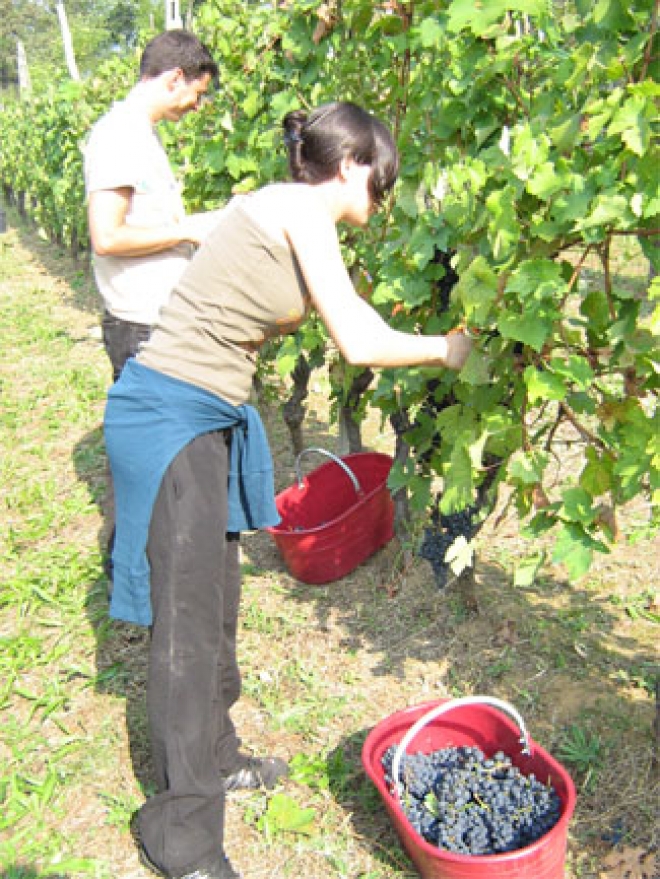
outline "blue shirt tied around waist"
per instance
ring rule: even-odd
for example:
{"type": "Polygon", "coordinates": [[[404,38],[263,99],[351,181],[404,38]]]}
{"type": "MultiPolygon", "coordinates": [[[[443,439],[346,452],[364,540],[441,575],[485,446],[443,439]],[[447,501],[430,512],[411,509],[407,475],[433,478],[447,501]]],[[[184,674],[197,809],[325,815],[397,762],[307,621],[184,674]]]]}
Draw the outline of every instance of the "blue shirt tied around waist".
{"type": "Polygon", "coordinates": [[[152,510],[165,472],[180,450],[200,434],[232,428],[228,493],[229,514],[228,531],[237,532],[275,526],[280,520],[275,501],[272,460],[264,426],[256,409],[247,404],[236,407],[208,391],[158,372],[130,359],[108,394],[104,423],[106,447],[112,470],[116,511],[116,531],[113,555],[113,590],[109,614],[115,618],[143,625],[151,625],[150,572],[146,551],[152,510]]]}

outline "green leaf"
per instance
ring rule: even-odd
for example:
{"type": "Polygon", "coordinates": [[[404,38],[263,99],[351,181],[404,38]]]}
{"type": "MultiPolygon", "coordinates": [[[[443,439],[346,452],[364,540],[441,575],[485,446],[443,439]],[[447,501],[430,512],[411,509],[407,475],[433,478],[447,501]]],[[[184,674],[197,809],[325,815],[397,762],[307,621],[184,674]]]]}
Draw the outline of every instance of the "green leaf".
{"type": "Polygon", "coordinates": [[[550,298],[562,293],[566,287],[566,283],[563,277],[561,265],[554,260],[546,259],[533,259],[522,262],[508,280],[505,289],[505,293],[517,293],[523,298],[534,298],[538,300],[550,298]]]}
{"type": "Polygon", "coordinates": [[[592,184],[580,176],[573,175],[570,182],[571,188],[569,192],[557,194],[552,205],[551,214],[559,223],[571,223],[584,217],[594,196],[594,190],[592,184]]]}
{"type": "Polygon", "coordinates": [[[565,186],[565,176],[557,173],[556,166],[551,162],[546,162],[537,168],[527,181],[527,190],[532,194],[543,200],[547,200],[565,186]]]}
{"type": "Polygon", "coordinates": [[[660,433],[657,433],[651,437],[645,450],[650,459],[651,466],[657,470],[660,470],[660,433]]]}
{"type": "Polygon", "coordinates": [[[315,810],[311,808],[301,808],[293,798],[284,794],[274,794],[270,799],[266,811],[258,822],[258,827],[269,836],[275,836],[280,833],[293,833],[311,835],[314,831],[315,810]]]}
{"type": "Polygon", "coordinates": [[[534,309],[521,314],[517,314],[510,312],[503,312],[497,322],[498,329],[504,338],[522,342],[528,345],[538,352],[542,350],[547,338],[552,334],[553,321],[543,316],[540,309],[534,309]]]}
{"type": "Polygon", "coordinates": [[[591,495],[582,488],[576,487],[572,487],[565,490],[562,494],[562,506],[560,509],[560,515],[564,516],[572,522],[580,522],[581,524],[588,525],[592,523],[594,518],[593,499],[591,495]]]}
{"type": "Polygon", "coordinates": [[[623,224],[624,218],[633,216],[629,210],[628,200],[622,195],[605,192],[595,197],[591,213],[584,219],[576,224],[578,229],[590,229],[599,226],[606,226],[613,225],[620,228],[623,224]]]}
{"type": "Polygon", "coordinates": [[[565,564],[571,579],[577,579],[584,575],[589,569],[593,560],[592,542],[580,527],[567,524],[563,524],[556,540],[552,557],[554,562],[565,564]]]}
{"type": "Polygon", "coordinates": [[[279,375],[283,377],[291,375],[296,365],[298,359],[298,355],[294,353],[289,354],[285,354],[278,356],[276,363],[276,367],[279,375]]]}
{"type": "Polygon", "coordinates": [[[562,379],[558,376],[546,370],[540,370],[533,366],[530,366],[525,369],[524,376],[528,391],[528,396],[531,403],[548,400],[562,400],[566,397],[567,389],[562,379]]]}
{"type": "Polygon", "coordinates": [[[460,278],[453,291],[453,296],[462,303],[468,322],[482,327],[487,321],[491,306],[497,296],[497,278],[495,273],[483,256],[477,256],[464,271],[460,273],[460,278]]]}
{"type": "Polygon", "coordinates": [[[400,188],[397,195],[396,206],[403,211],[405,215],[411,219],[415,219],[420,214],[418,199],[418,189],[417,185],[414,181],[413,183],[404,183],[400,188]]]}
{"type": "Polygon", "coordinates": [[[502,189],[491,192],[486,199],[486,205],[489,212],[493,215],[493,219],[489,224],[489,235],[493,245],[493,254],[498,261],[505,261],[516,248],[521,236],[521,230],[517,219],[515,207],[515,190],[509,186],[502,189]]]}
{"type": "Polygon", "coordinates": [[[648,476],[649,466],[648,457],[638,452],[635,448],[622,451],[619,460],[613,465],[613,473],[617,477],[622,495],[625,500],[629,500],[642,491],[644,483],[648,476]]]}
{"type": "Polygon", "coordinates": [[[440,46],[444,33],[442,28],[436,18],[426,17],[420,24],[419,29],[422,46],[426,49],[440,46]]]}
{"type": "Polygon", "coordinates": [[[414,467],[412,461],[408,461],[405,467],[400,461],[395,460],[389,472],[387,482],[387,486],[391,493],[395,493],[407,486],[414,467]]]}
{"type": "Polygon", "coordinates": [[[472,502],[472,468],[469,453],[462,445],[456,445],[452,450],[449,465],[444,474],[444,487],[440,505],[441,512],[448,513],[465,508],[472,502]]]}
{"type": "Polygon", "coordinates": [[[548,137],[533,130],[531,126],[527,124],[514,128],[512,139],[511,159],[513,171],[520,180],[527,180],[532,176],[536,169],[541,167],[548,161],[549,155],[548,137]]]}
{"type": "Polygon", "coordinates": [[[420,474],[414,476],[408,480],[407,485],[411,510],[415,513],[420,513],[426,510],[430,504],[431,496],[431,481],[426,475],[420,474]]]}
{"type": "Polygon", "coordinates": [[[609,305],[606,294],[601,290],[592,290],[584,298],[580,306],[580,312],[589,320],[589,324],[588,328],[591,333],[598,335],[603,333],[607,328],[610,322],[609,305]]]}
{"type": "Polygon", "coordinates": [[[518,452],[511,457],[508,467],[509,478],[513,481],[525,486],[530,486],[538,484],[542,482],[543,473],[547,462],[547,456],[530,453],[518,452]]]}
{"type": "Polygon", "coordinates": [[[568,152],[574,149],[580,134],[582,115],[577,113],[572,115],[557,125],[549,129],[549,136],[559,152],[564,153],[568,152]]]}
{"type": "Polygon", "coordinates": [[[472,386],[487,385],[492,381],[490,369],[491,361],[481,352],[476,349],[473,349],[459,374],[460,380],[472,386]]]}
{"type": "Polygon", "coordinates": [[[572,383],[580,390],[586,390],[591,387],[594,377],[593,371],[587,360],[583,357],[575,355],[571,355],[565,360],[555,357],[551,358],[549,362],[549,367],[554,374],[562,376],[572,383]]]}
{"type": "Polygon", "coordinates": [[[471,543],[467,541],[465,537],[460,535],[446,551],[445,558],[455,576],[460,576],[461,573],[472,566],[474,562],[474,550],[471,543]]]}
{"type": "Polygon", "coordinates": [[[543,552],[530,556],[520,561],[516,566],[514,572],[514,585],[520,587],[528,587],[533,585],[539,571],[545,562],[546,558],[546,554],[544,550],[543,552]]]}
{"type": "Polygon", "coordinates": [[[603,29],[611,33],[616,33],[623,30],[627,30],[633,22],[627,10],[627,5],[626,0],[597,0],[593,9],[593,17],[596,24],[603,29]]]}
{"type": "Polygon", "coordinates": [[[532,16],[541,16],[545,14],[547,7],[546,0],[453,0],[448,9],[448,16],[447,29],[454,34],[466,28],[477,36],[481,36],[494,24],[503,19],[507,11],[517,11],[532,16]]]}
{"type": "Polygon", "coordinates": [[[483,463],[483,452],[489,437],[488,431],[484,431],[474,442],[468,445],[468,450],[471,462],[473,468],[477,470],[481,468],[483,463]]]}
{"type": "Polygon", "coordinates": [[[613,463],[611,457],[603,455],[601,458],[597,451],[589,445],[585,450],[586,463],[579,478],[579,482],[582,487],[587,492],[594,498],[604,494],[609,491],[612,486],[612,471],[613,463]]]}
{"type": "Polygon", "coordinates": [[[624,142],[632,152],[640,156],[644,155],[650,145],[651,132],[649,124],[645,116],[646,102],[641,96],[634,96],[626,101],[615,114],[607,130],[608,135],[620,134],[624,142]]]}
{"type": "Polygon", "coordinates": [[[328,773],[328,763],[327,758],[319,755],[312,756],[302,753],[298,753],[290,760],[289,764],[291,775],[291,780],[311,788],[322,790],[328,790],[330,786],[330,781],[328,773]]]}

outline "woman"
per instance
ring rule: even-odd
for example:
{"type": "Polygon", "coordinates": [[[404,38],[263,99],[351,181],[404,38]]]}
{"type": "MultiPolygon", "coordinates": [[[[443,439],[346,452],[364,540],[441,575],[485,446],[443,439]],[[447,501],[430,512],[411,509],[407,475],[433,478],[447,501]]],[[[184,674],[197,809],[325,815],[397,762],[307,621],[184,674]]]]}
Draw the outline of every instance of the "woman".
{"type": "Polygon", "coordinates": [[[272,786],[287,770],[283,761],[243,756],[229,712],[241,692],[236,659],[236,635],[240,588],[238,532],[278,523],[268,444],[258,414],[248,403],[259,347],[269,337],[295,330],[311,306],[317,310],[342,355],[350,364],[380,367],[418,366],[460,368],[470,352],[470,342],[461,332],[447,336],[419,336],[393,331],[355,291],[341,257],[336,227],[341,222],[363,227],[398,177],[398,154],[391,134],[384,125],[355,104],[338,102],[320,107],[309,115],[297,110],[283,120],[293,182],[274,184],[233,200],[175,288],[150,337],[109,393],[105,427],[116,492],[117,518],[112,616],[152,627],[147,695],[151,742],[158,792],[140,808],[136,824],[142,861],[162,876],[192,879],[231,879],[237,875],[223,852],[224,792],[237,787],[272,786]]]}

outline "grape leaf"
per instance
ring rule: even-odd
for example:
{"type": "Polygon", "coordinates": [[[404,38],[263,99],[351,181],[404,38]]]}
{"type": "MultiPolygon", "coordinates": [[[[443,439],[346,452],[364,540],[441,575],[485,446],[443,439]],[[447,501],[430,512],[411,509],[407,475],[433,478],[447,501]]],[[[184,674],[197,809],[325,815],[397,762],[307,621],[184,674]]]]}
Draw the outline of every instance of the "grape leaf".
{"type": "Polygon", "coordinates": [[[471,543],[462,535],[456,538],[445,554],[445,560],[450,567],[453,573],[458,577],[465,570],[473,565],[474,559],[474,550],[471,543]]]}
{"type": "Polygon", "coordinates": [[[490,364],[490,360],[477,350],[473,349],[459,374],[461,381],[472,386],[487,385],[491,380],[491,376],[489,368],[490,364]]]}
{"type": "Polygon", "coordinates": [[[462,303],[468,322],[480,326],[486,322],[491,306],[497,295],[497,277],[495,273],[483,257],[479,256],[461,273],[460,278],[453,291],[453,295],[462,303]]]}
{"type": "Polygon", "coordinates": [[[481,35],[502,18],[507,11],[519,11],[531,16],[538,15],[543,15],[547,8],[546,0],[453,0],[448,9],[448,17],[447,28],[450,32],[457,33],[467,27],[477,36],[481,35]]]}
{"type": "Polygon", "coordinates": [[[309,835],[314,832],[315,809],[311,808],[301,808],[292,797],[282,794],[274,794],[269,800],[267,809],[258,822],[259,827],[268,835],[273,836],[283,832],[296,833],[309,835]]]}
{"type": "Polygon", "coordinates": [[[513,455],[510,460],[508,468],[509,478],[525,486],[536,485],[542,481],[543,471],[547,462],[546,456],[538,456],[527,454],[521,451],[513,455]]]}
{"type": "Polygon", "coordinates": [[[528,396],[531,403],[546,400],[563,400],[566,396],[567,390],[564,381],[558,376],[546,370],[542,371],[533,366],[530,366],[525,369],[524,376],[528,391],[528,396]]]}
{"type": "Polygon", "coordinates": [[[545,552],[541,552],[520,561],[516,567],[514,573],[514,586],[527,587],[533,584],[540,569],[545,561],[546,556],[545,552]]]}
{"type": "Polygon", "coordinates": [[[587,447],[585,454],[587,461],[583,469],[579,479],[580,485],[593,497],[597,497],[609,491],[612,485],[612,462],[611,458],[605,456],[599,457],[598,452],[591,447],[587,447]]]}
{"type": "Polygon", "coordinates": [[[428,17],[423,19],[419,26],[420,37],[422,46],[426,49],[434,47],[440,44],[443,34],[442,28],[436,18],[432,17],[428,17]]]}
{"type": "Polygon", "coordinates": [[[563,563],[566,567],[571,579],[578,579],[590,569],[593,556],[593,550],[589,541],[585,539],[585,534],[581,528],[568,524],[564,524],[556,539],[552,558],[554,562],[563,563]]]}
{"type": "Polygon", "coordinates": [[[594,519],[593,500],[592,496],[582,488],[576,487],[565,489],[562,496],[563,504],[559,514],[565,516],[572,521],[577,521],[588,526],[594,519]]]}
{"type": "Polygon", "coordinates": [[[522,314],[517,314],[513,312],[504,312],[498,319],[497,326],[502,336],[528,345],[539,353],[552,331],[552,321],[549,317],[545,317],[539,309],[532,309],[522,314]]]}

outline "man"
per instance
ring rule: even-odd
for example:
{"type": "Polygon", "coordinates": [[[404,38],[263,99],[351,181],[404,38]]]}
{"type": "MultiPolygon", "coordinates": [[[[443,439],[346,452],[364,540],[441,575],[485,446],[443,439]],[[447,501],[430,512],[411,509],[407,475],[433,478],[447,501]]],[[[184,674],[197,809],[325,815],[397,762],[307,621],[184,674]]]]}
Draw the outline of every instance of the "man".
{"type": "Polygon", "coordinates": [[[216,212],[186,217],[179,187],[155,128],[161,120],[177,121],[197,108],[219,70],[208,49],[193,35],[181,29],[164,32],[147,43],[141,58],[139,81],[124,100],[116,104],[94,125],[84,151],[85,184],[88,198],[88,214],[95,279],[104,304],[103,341],[112,365],[113,380],[117,379],[126,360],[136,353],[140,343],[147,339],[158,313],[204,235],[213,225],[216,212]]]}
{"type": "MultiPolygon", "coordinates": [[[[112,367],[112,379],[116,381],[127,359],[137,353],[140,344],[148,339],[158,313],[204,235],[202,219],[211,227],[215,213],[186,217],[179,187],[155,128],[161,120],[177,121],[197,107],[219,70],[208,49],[194,35],[181,29],[164,32],[147,43],[141,58],[139,80],[125,99],[117,103],[94,125],[84,149],[85,184],[88,198],[88,215],[95,279],[104,304],[102,324],[104,346],[112,367]]],[[[111,581],[114,531],[110,535],[105,571],[111,581]]]]}

